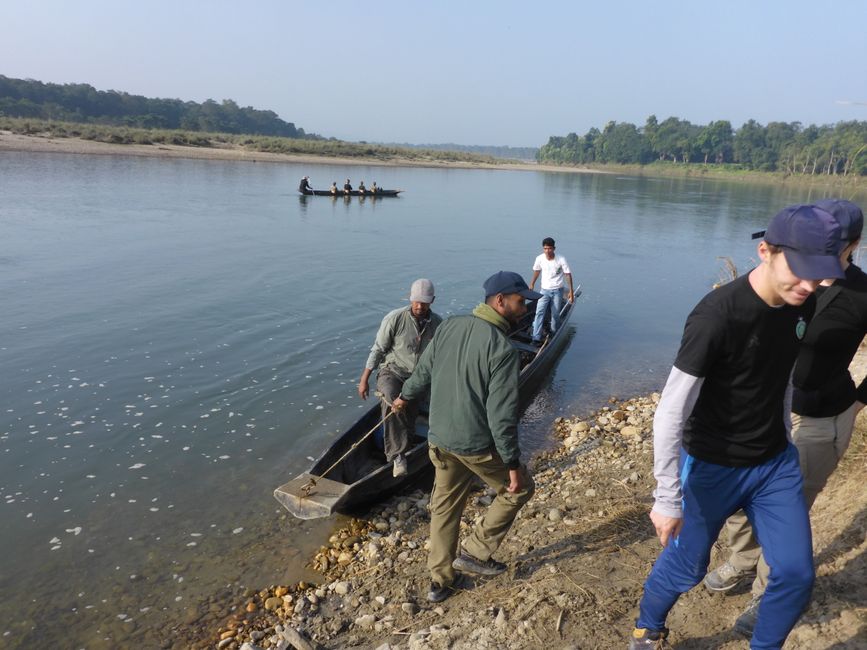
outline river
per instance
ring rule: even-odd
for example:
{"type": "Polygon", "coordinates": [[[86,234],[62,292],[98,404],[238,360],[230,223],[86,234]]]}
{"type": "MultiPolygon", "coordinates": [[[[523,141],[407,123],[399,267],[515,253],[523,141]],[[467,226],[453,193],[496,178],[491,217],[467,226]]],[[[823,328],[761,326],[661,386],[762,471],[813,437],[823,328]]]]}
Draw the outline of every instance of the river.
{"type": "Polygon", "coordinates": [[[583,289],[570,325],[574,330],[570,345],[522,419],[522,446],[544,448],[555,416],[585,413],[614,395],[624,397],[662,388],[688,310],[720,278],[724,256],[746,271],[756,258],[751,234],[786,204],[821,198],[826,194],[796,187],[594,174],[285,164],[54,154],[0,154],[0,368],[0,486],[3,498],[0,550],[0,634],[5,648],[158,646],[162,630],[189,619],[215,596],[310,577],[302,563],[341,519],[298,523],[284,514],[270,492],[302,469],[365,408],[354,388],[382,315],[405,302],[412,280],[428,276],[436,285],[435,311],[444,316],[468,312],[480,301],[482,281],[497,269],[516,270],[528,277],[543,237],[553,236],[583,289]],[[397,199],[351,200],[299,196],[294,188],[305,173],[319,189],[346,178],[406,191],[397,199]]]}

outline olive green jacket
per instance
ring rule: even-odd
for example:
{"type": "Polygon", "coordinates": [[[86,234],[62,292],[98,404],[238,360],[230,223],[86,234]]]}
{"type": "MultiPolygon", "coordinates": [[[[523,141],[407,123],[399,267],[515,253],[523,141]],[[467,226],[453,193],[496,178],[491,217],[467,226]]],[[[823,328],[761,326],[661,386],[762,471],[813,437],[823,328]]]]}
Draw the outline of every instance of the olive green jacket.
{"type": "Polygon", "coordinates": [[[451,317],[440,325],[401,392],[403,398],[409,400],[421,397],[430,385],[429,444],[457,454],[479,454],[494,449],[511,469],[516,469],[520,463],[517,428],[519,400],[518,389],[521,358],[507,336],[509,323],[491,307],[483,303],[474,309],[473,315],[451,317]]]}

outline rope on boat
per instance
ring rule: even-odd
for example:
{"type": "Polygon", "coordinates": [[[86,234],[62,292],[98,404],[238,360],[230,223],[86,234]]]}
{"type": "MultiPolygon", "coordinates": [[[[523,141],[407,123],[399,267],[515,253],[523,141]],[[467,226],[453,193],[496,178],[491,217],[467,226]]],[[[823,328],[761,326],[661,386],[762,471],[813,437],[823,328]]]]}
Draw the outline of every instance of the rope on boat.
{"type": "Polygon", "coordinates": [[[307,483],[300,488],[302,494],[302,498],[310,496],[312,489],[316,486],[318,478],[323,478],[352,452],[366,439],[372,434],[392,416],[396,411],[390,410],[388,414],[384,417],[372,428],[351,446],[344,454],[319,476],[311,476],[307,483]]]}

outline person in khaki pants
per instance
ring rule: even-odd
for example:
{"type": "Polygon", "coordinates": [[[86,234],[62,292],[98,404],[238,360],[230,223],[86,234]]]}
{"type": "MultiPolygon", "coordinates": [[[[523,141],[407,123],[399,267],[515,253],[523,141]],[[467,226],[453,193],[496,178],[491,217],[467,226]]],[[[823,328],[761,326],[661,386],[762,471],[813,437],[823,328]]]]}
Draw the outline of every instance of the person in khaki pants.
{"type": "Polygon", "coordinates": [[[511,324],[517,323],[526,312],[525,299],[538,300],[542,294],[531,291],[519,273],[500,271],[484,282],[485,301],[474,309],[472,315],[453,317],[442,323],[391,407],[398,412],[430,389],[429,452],[435,471],[434,485],[430,503],[431,513],[430,551],[428,561],[432,582],[427,598],[434,603],[442,601],[463,585],[462,572],[491,576],[504,572],[507,566],[492,558],[511,526],[519,510],[533,495],[534,483],[520,460],[517,431],[520,358],[507,335],[511,324]],[[495,499],[458,552],[460,521],[475,475],[498,492],[495,499]]]}
{"type": "MultiPolygon", "coordinates": [[[[817,291],[817,309],[804,337],[792,378],[794,388],[792,397],[791,436],[798,450],[806,506],[810,508],[848,447],[857,414],[867,402],[867,378],[856,388],[848,369],[854,355],[867,332],[867,275],[851,261],[853,253],[859,247],[863,225],[863,214],[858,206],[846,200],[825,200],[815,205],[831,213],[841,227],[840,256],[845,275],[841,280],[824,282],[817,291]]],[[[704,584],[711,591],[728,592],[744,580],[755,577],[752,587],[753,598],[735,624],[735,631],[748,637],[754,628],[760,602],[767,585],[771,569],[764,560],[746,515],[740,511],[728,519],[725,530],[731,552],[729,560],[706,576],[704,584]]]]}

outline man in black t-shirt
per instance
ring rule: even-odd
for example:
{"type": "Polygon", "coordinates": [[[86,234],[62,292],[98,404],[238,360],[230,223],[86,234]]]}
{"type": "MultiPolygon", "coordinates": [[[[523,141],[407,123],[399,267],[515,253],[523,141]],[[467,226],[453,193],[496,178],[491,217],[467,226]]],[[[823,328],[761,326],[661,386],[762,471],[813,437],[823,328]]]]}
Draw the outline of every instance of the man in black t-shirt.
{"type": "Polygon", "coordinates": [[[812,206],[792,206],[775,215],[757,250],[761,263],[747,275],[713,291],[702,299],[687,319],[679,351],[658,406],[654,422],[654,474],[658,482],[651,517],[664,549],[646,581],[630,649],[662,647],[666,636],[665,619],[680,595],[700,582],[707,568],[711,548],[728,516],[744,508],[773,569],[750,646],[754,650],[780,648],[809,599],[814,576],[810,530],[796,450],[789,442],[786,397],[791,369],[815,306],[814,292],[821,279],[844,276],[836,250],[841,228],[830,214],[812,206]]]}
{"type": "MultiPolygon", "coordinates": [[[[817,290],[817,310],[800,347],[792,378],[794,389],[792,399],[792,440],[799,452],[799,460],[804,482],[804,496],[809,510],[848,447],[857,414],[867,402],[867,378],[856,388],[848,367],[867,331],[867,274],[851,262],[853,253],[860,245],[864,214],[856,204],[843,200],[824,200],[815,205],[831,213],[841,227],[840,257],[846,278],[832,282],[826,280],[817,290]]],[[[766,588],[770,569],[763,559],[751,527],[744,513],[740,512],[729,519],[725,532],[731,551],[729,559],[705,578],[705,586],[712,591],[727,592],[746,578],[756,577],[752,587],[753,598],[735,624],[735,631],[748,636],[754,628],[762,595],[766,588]]]]}
{"type": "Polygon", "coordinates": [[[309,176],[304,176],[301,180],[299,184],[299,191],[303,194],[313,194],[313,189],[309,183],[309,176]]]}

